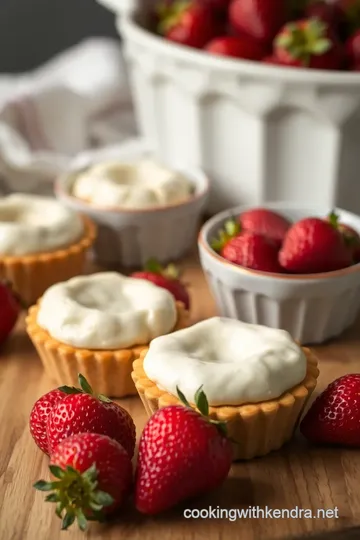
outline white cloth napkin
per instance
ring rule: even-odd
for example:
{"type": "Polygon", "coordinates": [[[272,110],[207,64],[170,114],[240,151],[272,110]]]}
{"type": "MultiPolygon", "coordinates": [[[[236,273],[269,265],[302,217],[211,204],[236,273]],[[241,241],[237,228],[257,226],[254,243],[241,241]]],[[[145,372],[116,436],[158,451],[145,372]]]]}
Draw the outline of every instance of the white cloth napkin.
{"type": "Polygon", "coordinates": [[[57,175],[71,167],[75,157],[77,162],[84,157],[85,161],[110,148],[112,153],[130,138],[130,146],[140,144],[131,140],[137,135],[124,63],[119,43],[114,40],[105,38],[94,38],[85,41],[59,55],[43,66],[30,73],[18,75],[0,75],[0,195],[13,191],[20,191],[48,193],[52,192],[52,181],[57,175]]]}

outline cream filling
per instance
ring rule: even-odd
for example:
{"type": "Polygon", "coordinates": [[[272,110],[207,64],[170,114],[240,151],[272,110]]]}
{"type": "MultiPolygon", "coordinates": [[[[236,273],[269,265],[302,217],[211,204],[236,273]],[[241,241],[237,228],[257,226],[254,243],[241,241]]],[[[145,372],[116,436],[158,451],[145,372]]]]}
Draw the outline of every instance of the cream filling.
{"type": "Polygon", "coordinates": [[[152,339],[172,331],[176,323],[177,317],[176,305],[172,295],[168,291],[143,280],[129,278],[114,272],[107,272],[86,276],[75,277],[66,282],[57,284],[49,288],[42,298],[37,319],[38,324],[49,332],[52,337],[64,343],[80,348],[105,350],[110,349],[120,349],[149,343],[152,339]]]}
{"type": "Polygon", "coordinates": [[[79,175],[75,180],[72,191],[75,197],[100,206],[106,206],[137,209],[181,203],[190,198],[192,191],[192,185],[189,180],[180,174],[170,170],[150,160],[144,160],[132,164],[109,162],[94,166],[79,175]]]}
{"type": "Polygon", "coordinates": [[[73,211],[65,207],[55,199],[25,194],[13,194],[0,199],[0,255],[17,256],[54,251],[61,248],[69,246],[78,240],[84,233],[84,227],[82,219],[73,211]]]}
{"type": "Polygon", "coordinates": [[[301,382],[305,377],[307,369],[307,360],[302,350],[293,340],[287,332],[262,326],[248,324],[232,319],[214,317],[190,327],[156,339],[152,342],[144,360],[144,370],[147,376],[161,388],[176,396],[178,386],[189,402],[194,402],[194,394],[202,385],[210,405],[238,405],[246,403],[255,403],[278,398],[285,392],[301,382]]]}

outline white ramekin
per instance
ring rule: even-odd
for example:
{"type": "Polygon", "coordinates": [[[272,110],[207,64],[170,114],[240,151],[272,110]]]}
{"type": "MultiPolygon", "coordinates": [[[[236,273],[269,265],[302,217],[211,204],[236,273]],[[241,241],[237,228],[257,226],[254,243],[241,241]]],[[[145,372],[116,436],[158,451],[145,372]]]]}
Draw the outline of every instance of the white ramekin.
{"type": "Polygon", "coordinates": [[[257,205],[265,201],[284,200],[299,202],[306,206],[310,191],[312,203],[341,207],[360,214],[360,185],[358,178],[360,163],[359,141],[360,137],[360,73],[295,69],[221,57],[172,43],[147,31],[137,22],[136,3],[141,5],[143,13],[152,0],[97,0],[117,14],[117,27],[122,39],[128,65],[139,129],[153,152],[173,166],[198,167],[207,172],[211,182],[209,212],[217,212],[236,204],[257,205]]]}
{"type": "MultiPolygon", "coordinates": [[[[297,340],[303,344],[321,343],[340,334],[353,323],[360,308],[360,264],[333,272],[309,275],[292,275],[267,273],[246,269],[228,262],[209,247],[211,240],[229,217],[236,216],[248,208],[241,206],[220,213],[208,220],[200,231],[198,241],[201,263],[210,288],[213,293],[220,315],[238,319],[250,323],[285,329],[297,340]]],[[[303,207],[294,203],[267,203],[265,206],[275,210],[294,221],[306,217],[312,216],[325,217],[329,212],[328,207],[303,207]]],[[[360,217],[337,208],[336,210],[342,221],[360,232],[360,217]]]]}
{"type": "Polygon", "coordinates": [[[179,259],[192,248],[196,240],[201,216],[207,200],[209,188],[207,177],[201,170],[186,170],[180,170],[194,185],[194,195],[183,203],[145,209],[122,209],[107,207],[102,207],[82,201],[72,195],[72,185],[79,171],[73,171],[59,178],[55,184],[55,196],[67,206],[92,219],[98,225],[98,235],[94,247],[94,252],[97,262],[102,265],[119,265],[130,268],[140,268],[151,258],[156,258],[160,263],[165,263],[179,259]]]}

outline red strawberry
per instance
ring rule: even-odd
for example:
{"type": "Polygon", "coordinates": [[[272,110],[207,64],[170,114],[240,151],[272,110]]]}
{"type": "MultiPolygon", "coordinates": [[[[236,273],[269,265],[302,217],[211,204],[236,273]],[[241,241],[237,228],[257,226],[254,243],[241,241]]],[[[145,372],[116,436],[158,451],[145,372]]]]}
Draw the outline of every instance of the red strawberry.
{"type": "Polygon", "coordinates": [[[302,421],[300,427],[301,433],[310,441],[314,443],[336,444],[349,446],[360,447],[360,374],[350,374],[341,377],[332,382],[323,393],[320,394],[312,405],[302,421]]]}
{"type": "Polygon", "coordinates": [[[331,212],[329,216],[327,217],[327,221],[331,223],[333,227],[337,229],[341,234],[345,243],[348,248],[352,258],[352,261],[356,263],[360,261],[360,236],[358,232],[354,229],[348,225],[340,222],[339,217],[335,212],[331,212]]]}
{"type": "Polygon", "coordinates": [[[230,0],[197,0],[197,4],[208,7],[211,11],[215,12],[218,17],[222,15],[224,12],[226,13],[230,0]]]}
{"type": "Polygon", "coordinates": [[[219,236],[211,242],[211,247],[229,261],[240,266],[266,272],[281,272],[283,271],[278,262],[278,247],[276,243],[262,235],[246,231],[242,232],[240,223],[233,220],[228,220],[224,226],[224,230],[219,231],[219,236]]]}
{"type": "Polygon", "coordinates": [[[302,274],[328,272],[347,267],[352,264],[351,257],[348,249],[345,244],[341,235],[333,226],[322,219],[309,217],[301,220],[294,224],[289,230],[286,235],[281,249],[279,253],[279,262],[284,269],[289,272],[302,274]]]}
{"type": "Polygon", "coordinates": [[[345,45],[346,49],[347,58],[351,67],[360,64],[360,29],[350,36],[345,45]]]}
{"type": "Polygon", "coordinates": [[[240,220],[242,230],[256,234],[262,235],[272,240],[280,246],[291,224],[286,218],[272,210],[264,208],[255,208],[243,212],[239,217],[239,222],[240,220]]]}
{"type": "Polygon", "coordinates": [[[335,33],[339,32],[344,21],[344,16],[342,11],[338,4],[333,2],[329,2],[324,0],[315,0],[310,2],[307,6],[305,10],[305,18],[316,18],[322,21],[327,24],[329,28],[333,29],[335,33]]]}
{"type": "Polygon", "coordinates": [[[360,0],[337,0],[336,4],[340,10],[343,14],[347,26],[350,34],[354,32],[360,28],[360,0]]]}
{"type": "Polygon", "coordinates": [[[247,35],[266,44],[270,44],[277,33],[286,20],[286,4],[285,0],[232,0],[229,9],[229,20],[234,29],[242,35],[247,35]]]}
{"type": "Polygon", "coordinates": [[[80,529],[85,531],[88,519],[101,521],[104,516],[110,514],[120,507],[130,490],[132,479],[132,465],[129,455],[119,443],[107,436],[91,433],[82,433],[71,437],[61,442],[54,450],[51,456],[49,469],[55,479],[52,483],[42,480],[34,484],[35,489],[51,493],[46,497],[46,501],[56,503],[56,513],[62,520],[62,530],[66,530],[76,519],[80,529]]]}
{"type": "Polygon", "coordinates": [[[317,19],[303,19],[303,20],[287,23],[279,32],[274,41],[274,54],[279,58],[281,62],[287,63],[295,60],[300,62],[301,67],[306,67],[316,69],[336,70],[342,68],[343,58],[343,52],[341,47],[330,31],[328,25],[317,19]]]}
{"type": "Polygon", "coordinates": [[[34,405],[30,414],[30,418],[29,422],[31,435],[37,445],[45,454],[49,454],[48,443],[48,439],[46,429],[47,420],[51,410],[59,402],[66,397],[66,394],[57,389],[55,389],[47,393],[38,399],[34,405]]]}
{"type": "Polygon", "coordinates": [[[148,514],[155,514],[168,509],[182,501],[209,491],[219,486],[227,477],[232,461],[232,448],[231,444],[222,431],[226,426],[212,423],[208,417],[208,403],[205,395],[200,388],[195,397],[195,403],[201,414],[192,409],[179,390],[179,397],[187,407],[177,405],[164,407],[156,412],[146,424],[139,443],[139,452],[136,475],[135,498],[136,508],[141,512],[148,514]]]}
{"type": "Polygon", "coordinates": [[[21,309],[20,301],[13,292],[10,284],[0,281],[0,346],[4,343],[12,331],[18,319],[19,314],[21,309]]]}
{"type": "Polygon", "coordinates": [[[96,396],[84,377],[80,373],[79,378],[80,388],[69,387],[65,386],[58,388],[63,392],[69,394],[51,409],[47,422],[47,434],[50,454],[61,441],[73,435],[86,432],[106,435],[118,441],[132,457],[134,452],[136,434],[134,422],[128,412],[117,404],[111,401],[107,397],[100,395],[96,396]]]}
{"type": "Polygon", "coordinates": [[[288,67],[303,67],[300,61],[298,60],[289,58],[285,61],[280,59],[275,56],[277,55],[271,55],[264,57],[262,60],[263,63],[279,66],[288,67]]]}
{"type": "Polygon", "coordinates": [[[196,48],[201,48],[217,34],[218,29],[216,20],[211,10],[206,6],[197,4],[196,2],[180,1],[176,1],[170,4],[160,5],[158,9],[159,21],[158,32],[169,40],[181,44],[196,48]]]}
{"type": "Polygon", "coordinates": [[[179,273],[177,269],[174,265],[170,265],[166,268],[164,268],[155,260],[151,258],[145,266],[144,271],[141,271],[131,274],[131,277],[140,279],[144,279],[156,285],[169,291],[174,296],[175,300],[183,303],[186,309],[190,310],[190,298],[186,288],[179,279],[179,273]]]}
{"type": "Polygon", "coordinates": [[[208,43],[204,50],[214,54],[245,59],[248,60],[260,60],[264,54],[264,47],[258,42],[248,37],[223,36],[214,39],[208,43]]]}

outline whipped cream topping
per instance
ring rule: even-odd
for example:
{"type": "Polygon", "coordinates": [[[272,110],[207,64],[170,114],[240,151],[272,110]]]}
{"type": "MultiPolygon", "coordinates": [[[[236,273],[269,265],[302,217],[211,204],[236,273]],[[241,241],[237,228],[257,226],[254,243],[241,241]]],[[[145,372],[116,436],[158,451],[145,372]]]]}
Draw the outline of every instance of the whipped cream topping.
{"type": "Polygon", "coordinates": [[[96,165],[78,175],[73,184],[72,192],[75,197],[100,206],[106,206],[137,209],[180,203],[188,199],[192,192],[192,185],[189,180],[177,172],[168,169],[150,160],[142,160],[135,163],[108,162],[96,165]]]}
{"type": "Polygon", "coordinates": [[[108,349],[120,349],[137,345],[147,344],[153,339],[169,332],[174,328],[177,318],[176,304],[171,293],[144,280],[124,276],[114,272],[106,272],[87,276],[74,277],[66,282],[57,284],[49,288],[42,297],[37,318],[38,324],[49,332],[52,337],[64,343],[80,348],[107,350],[108,349]]]}
{"type": "Polygon", "coordinates": [[[301,382],[305,377],[307,369],[307,360],[302,350],[286,331],[274,329],[258,325],[252,325],[228,318],[214,317],[185,329],[158,338],[151,342],[149,350],[145,356],[143,368],[147,376],[161,388],[177,396],[176,386],[181,390],[189,402],[194,403],[195,392],[202,386],[210,405],[238,405],[246,403],[254,403],[274,399],[301,382]]]}
{"type": "Polygon", "coordinates": [[[84,225],[82,219],[73,211],[63,206],[56,199],[25,194],[12,194],[0,199],[0,255],[17,256],[53,251],[70,245],[80,239],[84,232],[84,225]]]}

